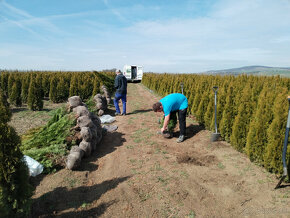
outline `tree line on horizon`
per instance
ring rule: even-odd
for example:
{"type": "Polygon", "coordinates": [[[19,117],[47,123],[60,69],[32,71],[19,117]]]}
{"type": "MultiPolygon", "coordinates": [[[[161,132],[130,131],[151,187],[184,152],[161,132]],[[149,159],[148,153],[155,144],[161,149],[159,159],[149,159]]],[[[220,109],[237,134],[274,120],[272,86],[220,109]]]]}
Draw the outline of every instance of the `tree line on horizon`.
{"type": "MultiPolygon", "coordinates": [[[[277,76],[258,76],[246,75],[232,76],[184,74],[163,74],[145,73],[141,82],[150,89],[163,96],[173,93],[181,93],[181,83],[184,83],[184,94],[188,99],[188,113],[194,115],[199,123],[209,130],[214,130],[214,94],[213,87],[218,85],[217,104],[217,125],[223,139],[230,143],[235,149],[246,154],[250,160],[264,167],[269,171],[275,173],[283,173],[282,160],[282,150],[285,133],[289,104],[287,98],[290,88],[290,79],[277,76]]],[[[287,160],[290,160],[290,149],[288,149],[287,160]]]]}

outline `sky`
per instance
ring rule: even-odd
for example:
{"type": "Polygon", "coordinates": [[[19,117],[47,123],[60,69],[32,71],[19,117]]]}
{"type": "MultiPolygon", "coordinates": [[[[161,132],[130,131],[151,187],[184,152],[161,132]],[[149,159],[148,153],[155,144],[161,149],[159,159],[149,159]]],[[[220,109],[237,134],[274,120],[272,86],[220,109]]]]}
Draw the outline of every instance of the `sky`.
{"type": "Polygon", "coordinates": [[[98,70],[117,68],[122,70],[125,64],[143,66],[145,72],[172,73],[196,73],[211,70],[217,70],[254,65],[259,65],[277,67],[290,67],[290,0],[125,0],[4,0],[0,0],[0,69],[15,70],[48,70],[75,71],[98,70]]]}

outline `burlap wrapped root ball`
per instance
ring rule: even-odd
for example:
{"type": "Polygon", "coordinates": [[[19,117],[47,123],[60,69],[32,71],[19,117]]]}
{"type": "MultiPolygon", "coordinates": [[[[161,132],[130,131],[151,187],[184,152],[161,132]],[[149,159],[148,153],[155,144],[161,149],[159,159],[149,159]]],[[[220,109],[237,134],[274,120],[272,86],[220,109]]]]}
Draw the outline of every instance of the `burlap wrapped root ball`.
{"type": "Polygon", "coordinates": [[[79,116],[77,120],[77,124],[80,128],[84,127],[88,127],[90,128],[94,126],[94,124],[92,120],[89,116],[80,116],[80,118],[79,116]]]}
{"type": "Polygon", "coordinates": [[[78,106],[74,108],[73,107],[73,112],[76,113],[77,117],[84,116],[90,116],[90,112],[86,106],[78,106]]]}
{"type": "Polygon", "coordinates": [[[105,97],[100,94],[98,94],[94,96],[93,100],[94,100],[96,104],[96,108],[98,111],[98,115],[101,116],[102,116],[107,108],[107,102],[106,97],[105,97]]]}
{"type": "Polygon", "coordinates": [[[69,98],[68,99],[68,108],[70,112],[73,108],[74,108],[78,106],[84,105],[83,104],[81,98],[78,96],[73,96],[69,98]]]}
{"type": "Polygon", "coordinates": [[[88,127],[82,127],[80,132],[82,139],[88,142],[92,140],[92,132],[90,128],[88,127]]]}
{"type": "Polygon", "coordinates": [[[107,104],[110,104],[111,100],[111,96],[106,86],[104,85],[101,87],[104,93],[105,99],[106,97],[107,104]]]}
{"type": "Polygon", "coordinates": [[[75,169],[79,167],[81,163],[81,153],[79,152],[71,152],[68,156],[67,158],[66,165],[69,170],[75,169]]]}
{"type": "Polygon", "coordinates": [[[91,144],[90,142],[87,142],[83,140],[80,144],[79,146],[81,150],[82,149],[84,152],[84,157],[89,157],[91,154],[92,149],[91,144]]]}

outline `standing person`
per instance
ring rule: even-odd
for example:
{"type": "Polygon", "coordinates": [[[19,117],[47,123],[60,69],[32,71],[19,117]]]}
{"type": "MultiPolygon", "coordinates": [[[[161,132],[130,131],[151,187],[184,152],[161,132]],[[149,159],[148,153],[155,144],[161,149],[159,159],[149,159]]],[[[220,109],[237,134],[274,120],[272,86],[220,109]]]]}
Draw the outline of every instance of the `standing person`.
{"type": "Polygon", "coordinates": [[[163,98],[158,102],[154,104],[153,105],[153,111],[156,112],[164,112],[164,116],[165,116],[163,127],[161,129],[162,134],[167,128],[170,118],[170,113],[176,111],[178,111],[178,115],[180,132],[179,138],[177,140],[178,143],[183,142],[185,138],[186,130],[186,116],[188,105],[188,101],[186,97],[182,94],[178,93],[172,93],[174,94],[170,94],[163,98]]]}
{"type": "Polygon", "coordinates": [[[115,116],[116,115],[126,115],[126,104],[127,86],[127,81],[126,77],[122,74],[120,70],[116,70],[116,75],[115,79],[114,86],[116,89],[115,97],[114,99],[114,103],[116,110],[115,116]],[[123,110],[122,114],[120,113],[119,102],[120,98],[122,101],[123,110]]]}

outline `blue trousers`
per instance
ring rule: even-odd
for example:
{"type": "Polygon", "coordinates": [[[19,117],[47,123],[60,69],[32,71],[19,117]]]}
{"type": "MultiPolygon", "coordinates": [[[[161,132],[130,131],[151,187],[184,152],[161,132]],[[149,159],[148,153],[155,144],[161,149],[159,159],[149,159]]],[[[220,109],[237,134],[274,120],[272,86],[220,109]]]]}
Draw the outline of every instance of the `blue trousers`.
{"type": "Polygon", "coordinates": [[[123,114],[126,114],[126,94],[121,94],[117,93],[115,94],[114,103],[116,110],[117,113],[120,113],[119,102],[120,98],[122,100],[123,110],[123,114]]]}

